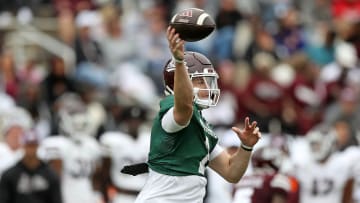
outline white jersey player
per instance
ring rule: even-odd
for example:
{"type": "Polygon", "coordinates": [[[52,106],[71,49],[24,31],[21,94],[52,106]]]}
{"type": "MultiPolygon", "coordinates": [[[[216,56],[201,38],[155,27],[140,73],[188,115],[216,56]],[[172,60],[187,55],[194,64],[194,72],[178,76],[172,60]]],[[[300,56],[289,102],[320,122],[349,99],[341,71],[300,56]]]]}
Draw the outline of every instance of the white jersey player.
{"type": "Polygon", "coordinates": [[[110,176],[112,185],[116,190],[116,194],[112,202],[117,203],[133,203],[135,200],[137,195],[144,185],[148,174],[142,174],[135,176],[131,176],[120,172],[123,166],[146,162],[149,151],[150,143],[150,130],[146,128],[140,128],[144,120],[144,110],[138,107],[129,107],[123,111],[123,117],[125,117],[126,128],[128,133],[118,132],[106,132],[101,136],[99,141],[108,151],[111,161],[110,176]]]}
{"type": "Polygon", "coordinates": [[[56,102],[59,106],[59,122],[60,130],[64,135],[50,136],[46,138],[41,142],[39,150],[39,156],[43,159],[55,163],[59,163],[55,169],[61,174],[62,188],[64,203],[97,203],[100,198],[94,190],[92,183],[92,176],[95,171],[96,167],[102,156],[102,149],[96,139],[88,134],[88,130],[89,118],[86,113],[85,106],[77,95],[71,94],[65,94],[56,102]]]}
{"type": "Polygon", "coordinates": [[[44,160],[49,161],[60,160],[62,164],[61,171],[62,190],[64,203],[77,203],[81,202],[92,203],[96,203],[97,197],[92,186],[91,177],[95,170],[97,163],[101,156],[101,148],[95,139],[89,136],[78,136],[76,139],[63,136],[53,136],[45,138],[42,142],[39,152],[40,155],[44,160]]]}
{"type": "Polygon", "coordinates": [[[116,188],[117,194],[112,202],[117,203],[131,203],[135,201],[137,195],[141,189],[144,185],[148,174],[142,174],[135,176],[131,176],[127,174],[119,173],[124,166],[133,164],[146,162],[149,149],[150,139],[150,135],[146,133],[140,134],[138,138],[135,139],[129,135],[119,132],[106,132],[100,139],[101,144],[107,147],[109,151],[111,159],[111,166],[110,173],[111,179],[113,186],[116,188]]]}
{"type": "Polygon", "coordinates": [[[360,147],[358,146],[349,146],[349,147],[345,149],[342,153],[343,154],[342,156],[346,159],[348,159],[344,162],[349,164],[351,168],[351,172],[354,178],[353,197],[353,202],[356,203],[360,203],[360,147]]]}
{"type": "MultiPolygon", "coordinates": [[[[294,174],[298,180],[300,185],[300,203],[317,202],[335,203],[348,202],[352,197],[352,191],[347,189],[352,188],[353,177],[352,164],[343,152],[336,152],[335,149],[336,137],[334,129],[322,126],[318,126],[310,131],[306,136],[307,142],[308,140],[310,152],[313,158],[301,163],[297,163],[296,165],[294,174]]],[[[305,153],[303,150],[301,153],[305,153]]]]}

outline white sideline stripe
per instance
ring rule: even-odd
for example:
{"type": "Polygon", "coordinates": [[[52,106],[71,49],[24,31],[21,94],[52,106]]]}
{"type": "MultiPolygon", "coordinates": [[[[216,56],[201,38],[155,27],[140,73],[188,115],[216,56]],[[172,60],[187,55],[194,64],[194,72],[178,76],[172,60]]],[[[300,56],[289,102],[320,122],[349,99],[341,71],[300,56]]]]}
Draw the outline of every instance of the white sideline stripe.
{"type": "Polygon", "coordinates": [[[206,13],[204,13],[200,15],[197,20],[196,24],[199,25],[203,25],[203,24],[205,20],[209,15],[206,13]]]}

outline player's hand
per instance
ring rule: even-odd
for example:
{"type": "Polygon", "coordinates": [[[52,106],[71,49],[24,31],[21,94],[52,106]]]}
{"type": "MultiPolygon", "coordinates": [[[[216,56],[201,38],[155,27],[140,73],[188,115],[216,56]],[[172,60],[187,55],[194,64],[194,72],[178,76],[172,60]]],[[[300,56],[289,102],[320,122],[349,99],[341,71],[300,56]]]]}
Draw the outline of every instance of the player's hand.
{"type": "Polygon", "coordinates": [[[185,41],[180,39],[179,36],[179,34],[175,33],[175,29],[169,26],[167,30],[167,37],[169,45],[170,50],[173,56],[176,60],[182,61],[184,58],[184,53],[185,49],[184,47],[185,41]]]}
{"type": "Polygon", "coordinates": [[[246,116],[244,123],[244,128],[242,129],[240,129],[236,127],[232,127],[232,129],[238,136],[241,141],[241,143],[249,147],[253,147],[258,141],[261,137],[261,132],[259,131],[259,127],[257,127],[257,123],[258,122],[254,121],[250,124],[250,119],[247,117],[246,116]]]}

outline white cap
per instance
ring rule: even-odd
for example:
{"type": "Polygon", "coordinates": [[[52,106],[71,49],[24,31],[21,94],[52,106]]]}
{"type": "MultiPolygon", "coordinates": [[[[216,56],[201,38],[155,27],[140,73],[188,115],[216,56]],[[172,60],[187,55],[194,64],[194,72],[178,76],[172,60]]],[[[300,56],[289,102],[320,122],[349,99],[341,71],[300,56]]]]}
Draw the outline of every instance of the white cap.
{"type": "Polygon", "coordinates": [[[2,110],[7,110],[13,107],[15,107],[15,103],[14,99],[5,93],[1,92],[0,93],[0,112],[4,111],[2,110]]]}
{"type": "Polygon", "coordinates": [[[253,57],[253,61],[252,61],[256,69],[257,68],[261,68],[265,67],[271,69],[276,64],[276,60],[271,54],[264,52],[259,52],[253,57]]]}
{"type": "Polygon", "coordinates": [[[356,67],[357,61],[357,55],[355,47],[351,44],[346,42],[340,42],[335,48],[335,58],[338,64],[347,68],[352,68],[356,67]]]}
{"type": "Polygon", "coordinates": [[[33,124],[33,121],[29,113],[26,109],[16,106],[6,110],[0,112],[0,129],[2,134],[4,135],[11,128],[15,126],[18,126],[26,130],[31,128],[33,124]]]}
{"type": "Polygon", "coordinates": [[[75,21],[76,27],[80,28],[85,27],[92,27],[96,25],[101,21],[98,14],[94,11],[84,10],[77,14],[75,21]]]}
{"type": "Polygon", "coordinates": [[[283,63],[278,65],[271,70],[271,78],[276,82],[282,86],[285,87],[289,87],[287,86],[291,85],[295,78],[295,71],[293,67],[288,64],[283,63]]]}

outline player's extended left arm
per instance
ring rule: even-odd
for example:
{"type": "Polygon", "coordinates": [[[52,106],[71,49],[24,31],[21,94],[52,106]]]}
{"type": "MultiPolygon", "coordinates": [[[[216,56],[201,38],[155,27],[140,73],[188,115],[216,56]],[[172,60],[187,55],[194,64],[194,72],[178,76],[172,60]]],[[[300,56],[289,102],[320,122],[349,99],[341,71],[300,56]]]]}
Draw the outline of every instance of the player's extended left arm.
{"type": "Polygon", "coordinates": [[[240,128],[234,127],[232,129],[237,135],[241,141],[241,145],[235,153],[231,155],[226,151],[224,151],[218,156],[214,159],[210,161],[209,166],[223,177],[226,181],[233,183],[237,183],[241,179],[245,172],[248,166],[250,157],[251,157],[252,148],[257,142],[261,138],[261,134],[258,127],[257,128],[255,120],[250,126],[249,118],[245,118],[245,128],[241,130],[240,128]]]}

